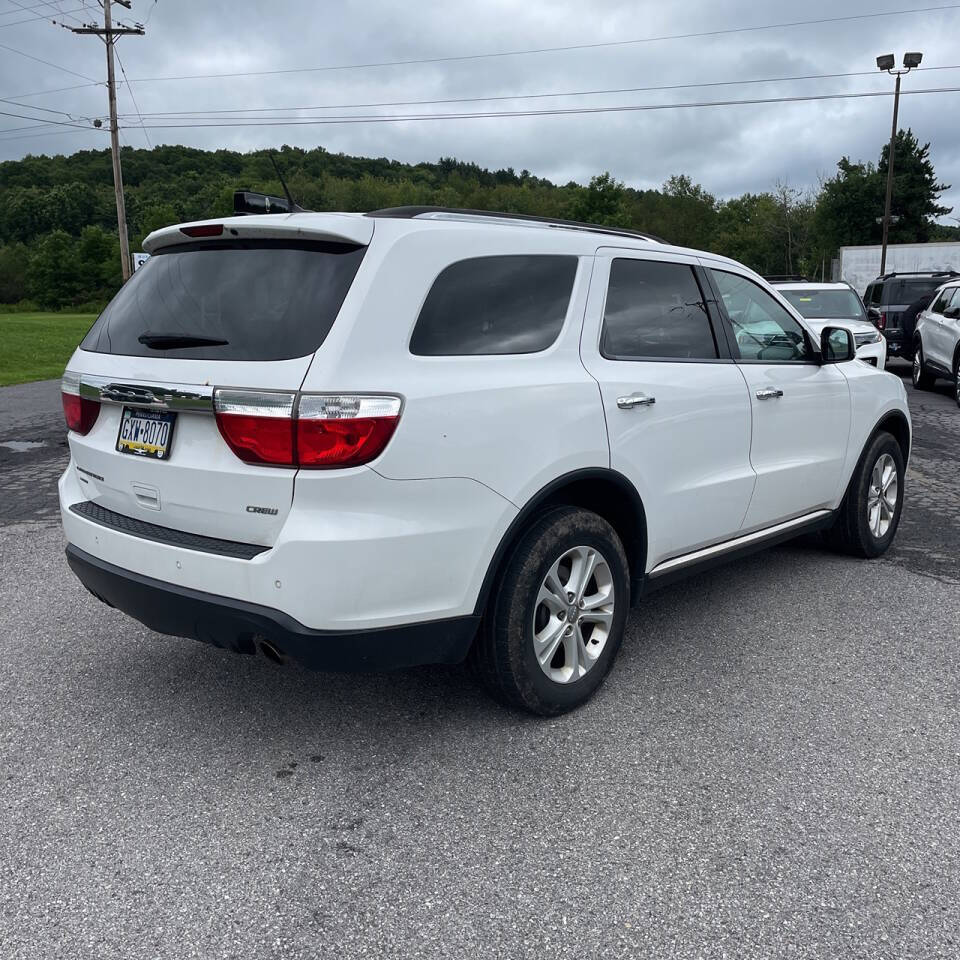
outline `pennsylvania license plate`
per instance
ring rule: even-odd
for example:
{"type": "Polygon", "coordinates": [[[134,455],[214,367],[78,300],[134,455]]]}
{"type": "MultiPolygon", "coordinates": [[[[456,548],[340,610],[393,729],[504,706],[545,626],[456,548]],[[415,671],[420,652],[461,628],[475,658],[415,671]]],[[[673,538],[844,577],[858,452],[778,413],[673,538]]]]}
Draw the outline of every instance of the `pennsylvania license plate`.
{"type": "Polygon", "coordinates": [[[122,411],[121,423],[116,446],[118,452],[139,456],[160,459],[168,459],[176,416],[176,412],[148,410],[124,407],[122,411]]]}

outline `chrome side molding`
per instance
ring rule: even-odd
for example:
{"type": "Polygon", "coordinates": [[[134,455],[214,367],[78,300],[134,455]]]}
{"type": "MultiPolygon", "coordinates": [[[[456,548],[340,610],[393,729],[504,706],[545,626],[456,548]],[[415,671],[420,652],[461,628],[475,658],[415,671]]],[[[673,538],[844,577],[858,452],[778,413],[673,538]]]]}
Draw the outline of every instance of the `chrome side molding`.
{"type": "Polygon", "coordinates": [[[831,510],[821,509],[787,521],[729,540],[716,544],[661,562],[647,574],[648,578],[655,578],[660,576],[726,553],[735,551],[743,547],[760,544],[765,540],[774,539],[794,529],[806,526],[831,514],[831,510]]]}

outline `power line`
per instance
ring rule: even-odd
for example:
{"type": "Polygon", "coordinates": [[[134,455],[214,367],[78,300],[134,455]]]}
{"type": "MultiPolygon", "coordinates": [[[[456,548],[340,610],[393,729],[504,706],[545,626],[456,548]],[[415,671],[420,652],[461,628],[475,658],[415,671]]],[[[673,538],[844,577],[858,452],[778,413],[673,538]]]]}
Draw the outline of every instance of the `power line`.
{"type": "Polygon", "coordinates": [[[45,119],[32,116],[4,111],[0,111],[0,116],[4,116],[35,121],[39,123],[73,127],[81,129],[94,129],[89,126],[80,123],[45,119]]]}
{"type": "MultiPolygon", "coordinates": [[[[671,90],[745,85],[867,76],[874,76],[877,71],[859,71],[855,72],[733,80],[690,83],[530,94],[518,94],[426,100],[370,102],[291,107],[276,107],[173,111],[145,113],[137,117],[204,118],[227,114],[274,113],[314,110],[366,108],[396,106],[410,106],[537,99],[564,97],[574,97],[671,90]]],[[[921,69],[939,70],[960,69],[959,65],[954,65],[921,69]]]]}
{"type": "Polygon", "coordinates": [[[92,81],[88,83],[73,85],[60,88],[54,88],[42,91],[37,91],[26,93],[14,94],[13,96],[18,99],[24,99],[32,97],[45,96],[82,89],[87,89],[92,87],[103,86],[103,82],[92,81]]]}
{"type": "MultiPolygon", "coordinates": [[[[18,106],[26,109],[40,112],[53,113],[59,115],[65,116],[72,119],[76,115],[64,111],[22,103],[12,99],[0,98],[0,103],[5,103],[9,105],[18,106]]],[[[91,119],[86,117],[83,119],[91,119]]]]}
{"type": "Polygon", "coordinates": [[[48,136],[52,136],[70,134],[75,134],[82,131],[79,128],[77,129],[59,129],[51,131],[22,134],[12,137],[0,137],[0,143],[11,142],[24,139],[33,139],[48,136]]]}
{"type": "MultiPolygon", "coordinates": [[[[30,17],[15,21],[11,21],[0,23],[0,28],[11,27],[16,25],[40,21],[45,21],[58,22],[48,14],[41,14],[41,15],[30,17]]],[[[74,10],[61,12],[59,16],[67,16],[70,14],[83,11],[85,8],[75,8],[74,10]]]]}
{"type": "Polygon", "coordinates": [[[149,148],[153,149],[149,134],[144,124],[143,116],[140,112],[131,86],[126,74],[119,52],[115,50],[115,55],[132,101],[140,121],[140,124],[149,148]]]}
{"type": "MultiPolygon", "coordinates": [[[[750,99],[608,106],[576,107],[531,110],[380,116],[354,116],[284,119],[251,119],[231,121],[161,124],[148,124],[146,129],[174,129],[289,126],[368,123],[387,123],[416,121],[527,117],[654,111],[673,109],[772,104],[869,98],[893,96],[891,91],[863,91],[859,92],[750,99]]],[[[960,86],[903,91],[902,95],[936,94],[960,92],[960,86]]]]}
{"type": "Polygon", "coordinates": [[[95,83],[90,77],[67,68],[60,65],[24,52],[12,47],[0,43],[0,48],[34,61],[81,78],[82,79],[95,83]]]}
{"type": "Polygon", "coordinates": [[[633,39],[460,55],[311,67],[192,75],[133,78],[132,82],[153,82],[227,78],[362,69],[398,66],[455,62],[592,49],[609,48],[664,41],[721,36],[744,32],[753,32],[802,26],[830,24],[930,12],[960,9],[960,2],[955,4],[804,20],[649,37],[633,39]]]}

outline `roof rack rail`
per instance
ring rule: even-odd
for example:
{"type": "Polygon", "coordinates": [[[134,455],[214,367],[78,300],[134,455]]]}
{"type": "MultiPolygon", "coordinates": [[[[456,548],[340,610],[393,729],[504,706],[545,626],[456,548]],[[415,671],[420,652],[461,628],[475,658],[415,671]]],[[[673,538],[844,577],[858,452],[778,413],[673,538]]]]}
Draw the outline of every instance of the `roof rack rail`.
{"type": "Polygon", "coordinates": [[[470,220],[478,218],[515,222],[521,224],[594,232],[635,238],[660,243],[668,243],[660,237],[644,232],[589,223],[539,216],[474,209],[431,206],[402,206],[369,211],[364,216],[380,218],[412,219],[416,218],[433,219],[449,219],[470,220]]]}
{"type": "Polygon", "coordinates": [[[780,275],[764,275],[763,279],[770,283],[783,282],[797,282],[808,283],[812,282],[805,275],[791,274],[784,274],[780,275]]]}
{"type": "Polygon", "coordinates": [[[943,277],[949,277],[960,276],[960,272],[951,268],[946,270],[929,270],[899,271],[889,272],[878,277],[879,280],[884,280],[900,276],[920,276],[943,277]]]}

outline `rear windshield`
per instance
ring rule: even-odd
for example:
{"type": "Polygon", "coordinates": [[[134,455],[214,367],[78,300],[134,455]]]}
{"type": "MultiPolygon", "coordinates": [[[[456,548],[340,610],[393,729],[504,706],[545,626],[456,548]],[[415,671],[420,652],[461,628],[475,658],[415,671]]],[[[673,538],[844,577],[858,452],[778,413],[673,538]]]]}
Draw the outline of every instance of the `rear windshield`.
{"type": "Polygon", "coordinates": [[[932,293],[944,283],[944,277],[939,277],[900,279],[888,281],[884,290],[883,300],[884,304],[903,305],[908,306],[923,295],[932,293]]]}
{"type": "Polygon", "coordinates": [[[780,293],[807,319],[852,319],[865,320],[865,316],[860,300],[852,290],[781,289],[780,293]]]}
{"type": "Polygon", "coordinates": [[[327,337],[367,248],[352,244],[274,241],[208,241],[163,248],[150,258],[120,290],[82,341],[82,350],[123,355],[225,360],[262,361],[289,359],[312,354],[327,337]]]}

